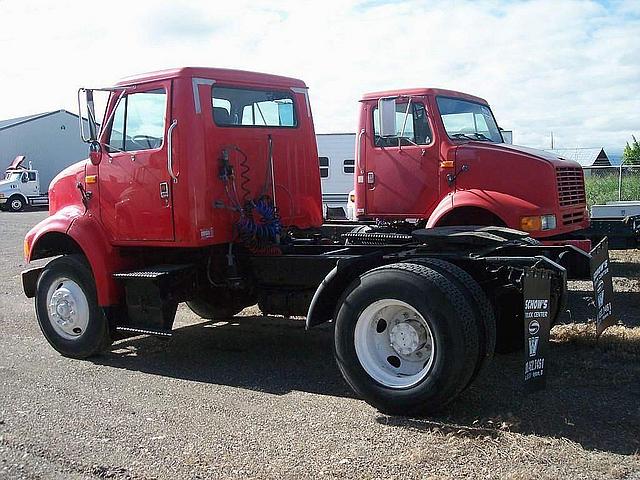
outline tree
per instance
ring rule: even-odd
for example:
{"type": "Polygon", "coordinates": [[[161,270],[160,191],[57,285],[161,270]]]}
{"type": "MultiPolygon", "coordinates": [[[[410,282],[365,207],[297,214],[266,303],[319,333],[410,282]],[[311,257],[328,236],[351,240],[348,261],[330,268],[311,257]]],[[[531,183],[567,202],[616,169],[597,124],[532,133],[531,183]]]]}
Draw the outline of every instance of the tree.
{"type": "Polygon", "coordinates": [[[632,135],[633,141],[631,145],[627,142],[623,152],[623,164],[636,165],[640,165],[640,144],[636,138],[636,137],[632,135]]]}

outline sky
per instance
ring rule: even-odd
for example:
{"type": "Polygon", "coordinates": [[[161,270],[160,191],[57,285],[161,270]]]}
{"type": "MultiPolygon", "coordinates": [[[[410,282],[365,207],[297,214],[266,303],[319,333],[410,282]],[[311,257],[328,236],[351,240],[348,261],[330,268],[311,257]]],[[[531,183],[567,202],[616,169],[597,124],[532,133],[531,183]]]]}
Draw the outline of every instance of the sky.
{"type": "Polygon", "coordinates": [[[514,143],[548,149],[552,131],[556,148],[601,147],[620,151],[633,133],[640,138],[640,1],[536,0],[529,1],[349,0],[264,0],[204,1],[67,1],[0,0],[0,120],[63,108],[77,112],[77,88],[111,85],[124,76],[177,66],[204,66],[233,68],[279,74],[303,79],[309,87],[317,133],[355,132],[359,98],[366,92],[396,88],[435,87],[458,90],[487,99],[501,127],[514,131],[514,143]]]}

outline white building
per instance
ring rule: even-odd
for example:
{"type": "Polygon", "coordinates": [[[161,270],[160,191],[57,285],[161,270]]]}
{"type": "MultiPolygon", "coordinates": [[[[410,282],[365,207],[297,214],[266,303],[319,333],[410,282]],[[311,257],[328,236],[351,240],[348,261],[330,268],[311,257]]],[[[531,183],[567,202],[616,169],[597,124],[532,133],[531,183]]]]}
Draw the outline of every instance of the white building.
{"type": "Polygon", "coordinates": [[[0,121],[0,176],[16,156],[21,155],[26,156],[25,167],[30,162],[34,169],[39,170],[42,193],[46,192],[52,179],[62,170],[70,165],[88,157],[88,147],[80,138],[78,116],[65,110],[59,110],[34,115],[0,121]]]}
{"type": "Polygon", "coordinates": [[[318,148],[321,182],[323,205],[330,208],[342,207],[346,211],[349,192],[354,189],[355,150],[355,133],[339,133],[335,134],[316,134],[318,148]]]}

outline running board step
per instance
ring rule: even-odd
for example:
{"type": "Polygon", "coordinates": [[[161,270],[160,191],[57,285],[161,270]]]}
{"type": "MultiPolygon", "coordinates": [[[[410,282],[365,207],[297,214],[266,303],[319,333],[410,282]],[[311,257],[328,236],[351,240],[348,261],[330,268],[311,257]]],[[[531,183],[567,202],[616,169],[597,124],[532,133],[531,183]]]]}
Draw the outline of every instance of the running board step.
{"type": "Polygon", "coordinates": [[[155,279],[166,278],[190,271],[193,269],[193,265],[157,265],[138,270],[114,273],[113,277],[117,279],[148,279],[152,280],[155,279]]]}
{"type": "Polygon", "coordinates": [[[166,337],[170,335],[174,320],[178,303],[186,301],[195,287],[196,277],[196,269],[194,265],[156,265],[137,270],[113,273],[113,277],[123,284],[125,290],[126,304],[126,319],[116,326],[117,330],[135,333],[142,333],[166,337]]]}
{"type": "Polygon", "coordinates": [[[139,328],[124,326],[117,326],[115,330],[122,332],[138,334],[143,334],[157,336],[161,337],[168,338],[172,337],[172,331],[168,330],[159,330],[144,328],[139,328]]]}

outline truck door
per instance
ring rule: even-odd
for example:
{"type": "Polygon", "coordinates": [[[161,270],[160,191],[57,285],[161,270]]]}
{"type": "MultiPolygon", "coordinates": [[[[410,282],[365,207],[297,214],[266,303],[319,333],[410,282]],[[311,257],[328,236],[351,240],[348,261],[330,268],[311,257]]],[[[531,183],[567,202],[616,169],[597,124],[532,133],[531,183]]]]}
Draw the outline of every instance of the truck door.
{"type": "Polygon", "coordinates": [[[31,197],[39,195],[39,183],[37,177],[37,173],[34,171],[27,171],[22,174],[21,181],[21,192],[28,197],[31,197]]]}
{"type": "Polygon", "coordinates": [[[368,130],[373,126],[373,135],[367,135],[366,152],[364,156],[365,170],[364,176],[357,181],[365,183],[365,216],[404,218],[424,218],[435,205],[439,197],[438,165],[438,154],[426,108],[426,101],[423,97],[397,98],[396,109],[396,124],[398,132],[396,137],[381,137],[377,104],[372,108],[368,130]]]}
{"type": "Polygon", "coordinates": [[[167,129],[171,121],[170,80],[145,85],[121,97],[109,129],[103,136],[107,153],[98,167],[101,219],[114,241],[174,241],[172,190],[174,186],[168,170],[167,129]]]}

